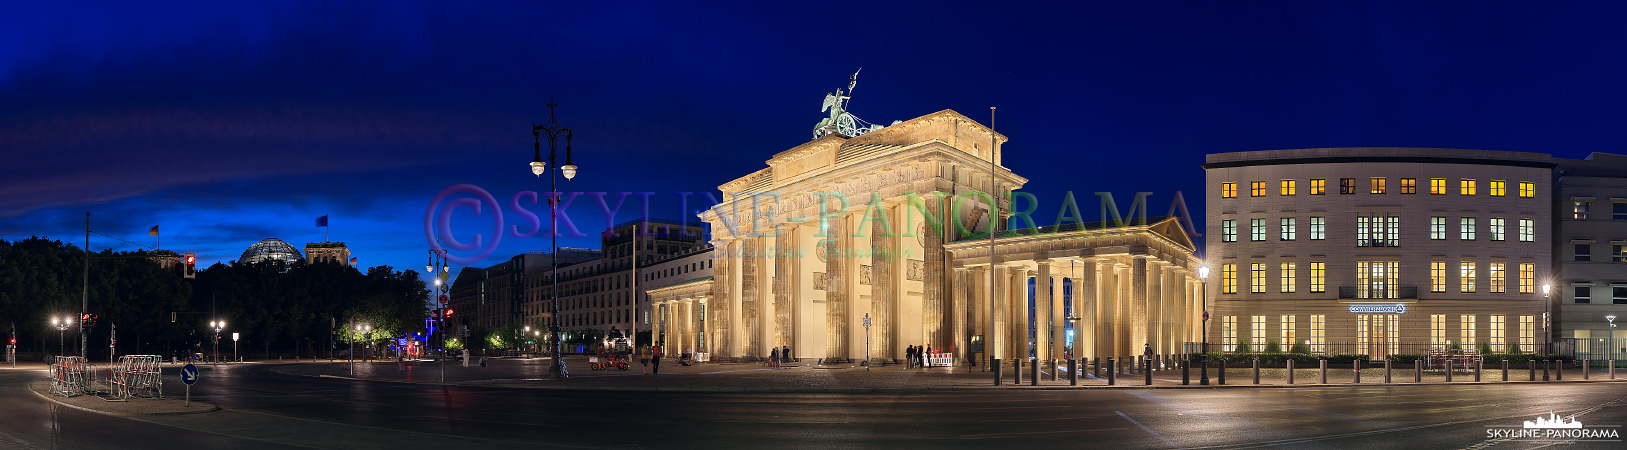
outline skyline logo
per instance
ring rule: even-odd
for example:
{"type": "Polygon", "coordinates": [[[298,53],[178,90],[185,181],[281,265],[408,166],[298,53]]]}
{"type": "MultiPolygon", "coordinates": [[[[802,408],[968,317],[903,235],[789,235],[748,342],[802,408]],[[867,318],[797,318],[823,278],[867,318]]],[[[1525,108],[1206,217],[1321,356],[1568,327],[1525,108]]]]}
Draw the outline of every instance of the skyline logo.
{"type": "Polygon", "coordinates": [[[1538,416],[1535,421],[1524,421],[1522,426],[1526,429],[1578,429],[1583,428],[1582,423],[1575,420],[1574,414],[1568,422],[1563,418],[1551,412],[1549,417],[1538,416]]]}
{"type": "Polygon", "coordinates": [[[1619,433],[1620,425],[1611,425],[1586,427],[1573,414],[1568,419],[1551,412],[1546,416],[1538,416],[1533,420],[1523,421],[1522,427],[1500,426],[1488,426],[1486,430],[1486,439],[1504,441],[1565,442],[1621,442],[1619,433]]]}

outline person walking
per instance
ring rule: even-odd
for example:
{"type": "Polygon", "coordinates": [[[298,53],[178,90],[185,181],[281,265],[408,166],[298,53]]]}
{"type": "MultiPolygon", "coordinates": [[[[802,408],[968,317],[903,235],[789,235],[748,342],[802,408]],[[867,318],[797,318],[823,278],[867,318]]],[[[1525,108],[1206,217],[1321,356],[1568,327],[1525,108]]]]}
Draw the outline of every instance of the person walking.
{"type": "Polygon", "coordinates": [[[906,347],[906,364],[907,368],[913,368],[914,362],[915,347],[912,345],[906,347]]]}
{"type": "Polygon", "coordinates": [[[650,352],[651,374],[654,375],[658,375],[660,362],[662,355],[662,347],[657,344],[652,346],[650,352]]]}
{"type": "Polygon", "coordinates": [[[649,373],[649,351],[650,347],[648,345],[639,347],[639,353],[643,374],[648,375],[649,373]]]}
{"type": "Polygon", "coordinates": [[[926,364],[930,362],[930,358],[932,353],[932,348],[927,346],[922,359],[923,364],[921,365],[926,368],[926,364]]]}
{"type": "Polygon", "coordinates": [[[779,364],[780,352],[779,348],[775,346],[771,351],[769,362],[769,368],[777,368],[779,364]]]}

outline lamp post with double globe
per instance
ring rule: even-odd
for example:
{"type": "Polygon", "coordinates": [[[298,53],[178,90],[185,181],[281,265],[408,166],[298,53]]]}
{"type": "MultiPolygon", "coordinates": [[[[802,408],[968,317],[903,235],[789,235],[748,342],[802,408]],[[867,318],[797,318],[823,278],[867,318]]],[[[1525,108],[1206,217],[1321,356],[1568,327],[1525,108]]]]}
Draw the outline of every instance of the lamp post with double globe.
{"type": "Polygon", "coordinates": [[[71,326],[71,319],[65,317],[63,318],[53,318],[52,321],[53,325],[59,330],[59,352],[58,356],[61,356],[65,350],[65,330],[71,326]]]}
{"type": "Polygon", "coordinates": [[[225,323],[224,320],[216,320],[210,322],[210,326],[215,333],[213,340],[214,363],[218,364],[219,360],[219,354],[218,343],[220,338],[219,335],[224,328],[225,323]]]}
{"type": "Polygon", "coordinates": [[[550,109],[550,119],[546,124],[533,125],[534,149],[534,158],[530,165],[532,173],[539,177],[545,172],[550,173],[550,194],[548,199],[550,215],[551,260],[552,268],[550,275],[552,280],[549,325],[551,353],[552,360],[549,370],[549,376],[553,379],[562,379],[565,373],[559,336],[559,321],[558,276],[559,256],[557,219],[558,215],[557,179],[552,171],[547,170],[549,165],[555,165],[567,180],[573,179],[578,169],[573,163],[571,155],[572,151],[571,142],[573,134],[572,130],[558,123],[554,113],[558,105],[550,101],[547,105],[550,109]],[[557,156],[557,142],[562,135],[565,139],[565,164],[558,167],[557,156]],[[545,163],[540,153],[540,138],[544,135],[549,138],[550,155],[545,163]]]}

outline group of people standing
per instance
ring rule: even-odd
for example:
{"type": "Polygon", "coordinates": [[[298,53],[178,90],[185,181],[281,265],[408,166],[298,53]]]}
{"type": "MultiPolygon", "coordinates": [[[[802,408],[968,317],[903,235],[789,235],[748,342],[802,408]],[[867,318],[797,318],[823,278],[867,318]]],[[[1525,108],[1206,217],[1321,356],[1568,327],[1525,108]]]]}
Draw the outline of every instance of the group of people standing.
{"type": "Polygon", "coordinates": [[[783,363],[791,360],[791,350],[789,346],[775,347],[771,350],[770,357],[765,363],[766,367],[777,368],[782,367],[783,363]]]}
{"type": "Polygon", "coordinates": [[[931,347],[924,347],[911,345],[906,348],[906,361],[909,368],[922,367],[926,367],[927,358],[932,352],[931,347]]]}

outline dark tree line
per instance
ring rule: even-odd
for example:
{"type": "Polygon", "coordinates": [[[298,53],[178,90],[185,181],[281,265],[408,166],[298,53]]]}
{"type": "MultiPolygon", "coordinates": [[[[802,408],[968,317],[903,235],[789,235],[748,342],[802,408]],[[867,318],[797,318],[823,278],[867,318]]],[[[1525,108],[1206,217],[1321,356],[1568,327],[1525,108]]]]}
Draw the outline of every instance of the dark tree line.
{"type": "MultiPolygon", "coordinates": [[[[386,337],[424,331],[428,290],[415,271],[376,266],[363,273],[352,266],[324,263],[217,264],[198,270],[196,279],[183,279],[179,267],[163,268],[146,253],[104,251],[93,255],[89,267],[88,312],[98,317],[94,325],[86,329],[92,360],[107,360],[111,326],[117,325],[117,354],[183,355],[192,352],[211,353],[214,331],[208,325],[211,320],[225,320],[220,342],[221,354],[230,355],[232,332],[240,333],[240,355],[328,355],[330,339],[344,347],[352,321],[370,325],[373,331],[365,336],[380,342],[386,337]]],[[[13,242],[0,241],[0,326],[5,334],[15,322],[21,352],[57,353],[59,332],[50,319],[79,316],[85,256],[78,246],[54,240],[31,238],[13,242]]],[[[78,354],[78,326],[64,332],[67,354],[78,354]]]]}

